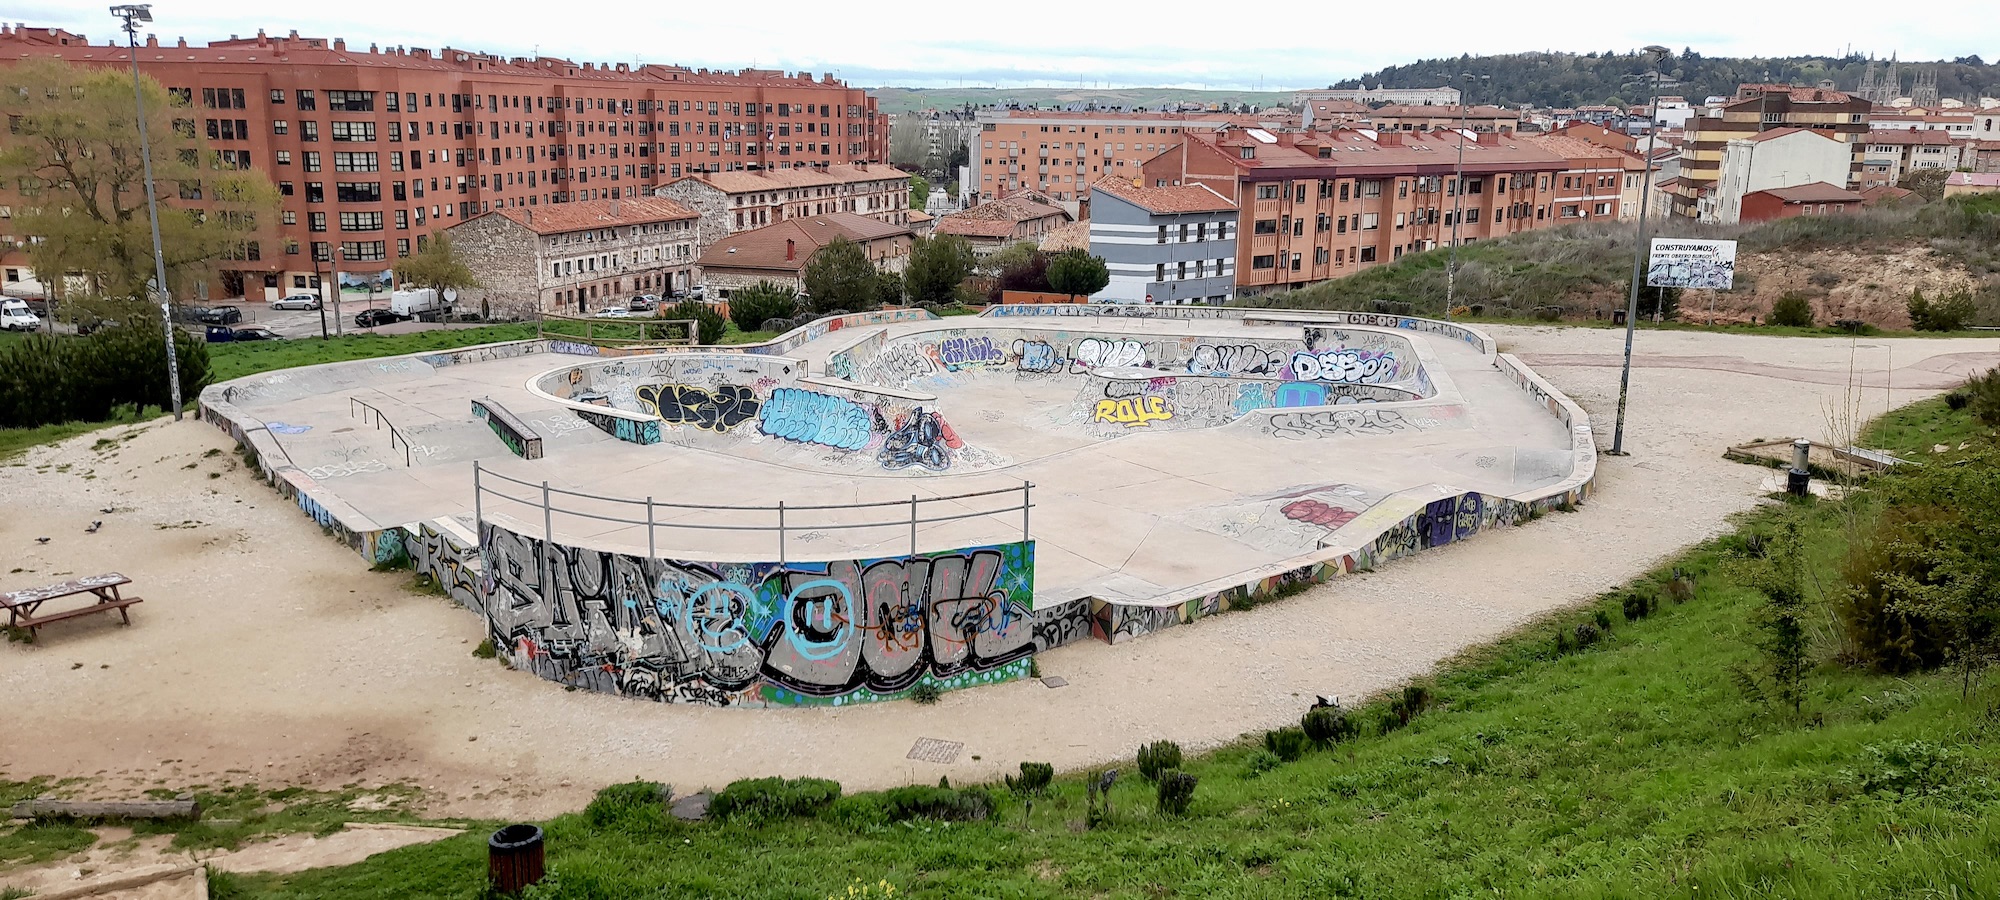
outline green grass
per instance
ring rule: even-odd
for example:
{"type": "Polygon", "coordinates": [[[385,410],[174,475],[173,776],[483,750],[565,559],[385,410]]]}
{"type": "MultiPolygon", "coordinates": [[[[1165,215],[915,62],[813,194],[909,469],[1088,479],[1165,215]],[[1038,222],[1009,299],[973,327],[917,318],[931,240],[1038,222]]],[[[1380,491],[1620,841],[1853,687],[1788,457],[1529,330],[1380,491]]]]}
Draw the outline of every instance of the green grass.
{"type": "Polygon", "coordinates": [[[217,383],[276,369],[419,352],[534,338],[536,334],[533,324],[512,324],[463,329],[436,330],[400,335],[354,334],[328,340],[314,338],[282,341],[214,344],[208,347],[214,379],[217,383]]]}
{"type": "Polygon", "coordinates": [[[1953,411],[1948,406],[1943,395],[1896,409],[1870,423],[1860,437],[1861,446],[1885,450],[1905,459],[1920,461],[1932,455],[1934,446],[1947,445],[1955,450],[1961,443],[1992,437],[1994,430],[1981,424],[1964,410],[1953,411]]]}
{"type": "Polygon", "coordinates": [[[96,834],[82,827],[67,823],[34,823],[11,828],[0,827],[0,867],[24,866],[62,858],[86,850],[96,843],[96,834]]]}
{"type": "MultiPolygon", "coordinates": [[[[1433,706],[1400,728],[1381,701],[1357,710],[1362,736],[1265,771],[1259,736],[1189,760],[1182,768],[1201,779],[1187,817],[1156,815],[1152,791],[1123,763],[1110,825],[1084,831],[1086,772],[1063,776],[1031,810],[1007,796],[994,822],[889,824],[879,794],[845,798],[813,817],[769,823],[677,823],[645,807],[612,817],[569,814],[545,823],[554,897],[823,898],[886,881],[902,896],[1043,898],[1538,897],[1987,897],[2000,878],[2000,791],[1991,775],[2000,758],[2000,691],[1983,685],[1961,701],[1956,672],[1896,679],[1841,668],[1830,619],[1812,622],[1819,665],[1811,672],[1802,716],[1747,695],[1736,673],[1759,662],[1751,620],[1761,601],[1745,586],[1738,536],[1703,543],[1628,587],[1453,660],[1427,681],[1433,706]],[[1948,762],[1939,781],[1901,792],[1877,786],[1890,772],[1882,754],[1921,740],[1942,747],[1948,762]],[[1558,652],[1554,637],[1604,612],[1615,627],[1590,650],[1558,652]],[[1661,599],[1652,617],[1625,622],[1619,602],[1633,589],[1661,599]],[[1699,582],[1692,598],[1677,604],[1663,587],[1676,566],[1699,582]]],[[[238,896],[280,898],[468,897],[484,876],[484,833],[474,833],[437,844],[396,850],[345,868],[243,878],[238,896]]],[[[1768,532],[1779,515],[1800,516],[1817,602],[1834,589],[1845,515],[1837,504],[1771,506],[1748,515],[1738,529],[1768,532]]]]}
{"type": "Polygon", "coordinates": [[[731,321],[726,323],[724,333],[718,343],[722,345],[734,345],[760,343],[774,339],[783,332],[766,330],[744,331],[737,326],[735,322],[731,321]]]}

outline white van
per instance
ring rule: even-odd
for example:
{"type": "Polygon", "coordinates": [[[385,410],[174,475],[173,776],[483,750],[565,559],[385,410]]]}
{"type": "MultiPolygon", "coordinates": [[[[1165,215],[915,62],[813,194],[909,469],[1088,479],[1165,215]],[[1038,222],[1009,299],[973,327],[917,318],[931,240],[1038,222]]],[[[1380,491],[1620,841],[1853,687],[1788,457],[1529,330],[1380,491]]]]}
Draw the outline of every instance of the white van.
{"type": "Polygon", "coordinates": [[[0,329],[8,330],[29,331],[37,330],[41,325],[41,321],[29,308],[25,302],[10,299],[0,302],[0,329]]]}

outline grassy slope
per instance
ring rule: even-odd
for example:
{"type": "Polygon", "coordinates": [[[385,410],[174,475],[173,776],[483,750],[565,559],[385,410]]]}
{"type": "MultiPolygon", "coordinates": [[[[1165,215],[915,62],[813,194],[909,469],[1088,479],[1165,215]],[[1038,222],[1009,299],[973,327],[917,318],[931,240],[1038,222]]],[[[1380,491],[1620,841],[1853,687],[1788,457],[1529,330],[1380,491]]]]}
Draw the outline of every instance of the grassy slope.
{"type": "MultiPolygon", "coordinates": [[[[547,822],[549,861],[567,897],[829,897],[884,879],[906,896],[1057,897],[1888,897],[1985,895],[2000,879],[2000,793],[1986,775],[2000,759],[1993,689],[1962,702],[1953,674],[1889,679],[1822,664],[1813,674],[1801,717],[1748,698],[1732,673],[1758,661],[1750,620],[1759,601],[1741,583],[1728,536],[1674,561],[1700,580],[1695,598],[1627,624],[1613,596],[1597,603],[1616,623],[1610,639],[1587,651],[1557,656],[1552,635],[1586,620],[1595,609],[1570,612],[1452,662],[1432,682],[1437,705],[1405,730],[1366,729],[1362,738],[1255,777],[1247,744],[1204,755],[1186,766],[1203,780],[1188,819],[1157,818],[1150,793],[1123,765],[1113,826],[1083,832],[1083,778],[1065,777],[1029,816],[1010,798],[996,823],[883,825],[865,795],[813,820],[757,826],[636,821],[594,825],[581,813],[547,822]],[[1892,773],[1877,753],[1919,739],[1944,745],[1953,759],[1941,780],[1905,793],[1863,790],[1864,778],[1892,773]]],[[[483,875],[482,833],[395,852],[347,868],[242,880],[237,897],[466,897],[483,875]]],[[[1838,507],[1802,507],[1819,600],[1836,579],[1831,568],[1842,550],[1838,507]]],[[[1816,622],[1820,658],[1833,658],[1834,628],[1816,622]]],[[[1742,527],[1764,531],[1784,507],[1753,514],[1742,527]]],[[[1371,724],[1383,713],[1379,703],[1361,712],[1371,724]]],[[[1636,587],[1658,593],[1658,573],[1636,587]]]]}

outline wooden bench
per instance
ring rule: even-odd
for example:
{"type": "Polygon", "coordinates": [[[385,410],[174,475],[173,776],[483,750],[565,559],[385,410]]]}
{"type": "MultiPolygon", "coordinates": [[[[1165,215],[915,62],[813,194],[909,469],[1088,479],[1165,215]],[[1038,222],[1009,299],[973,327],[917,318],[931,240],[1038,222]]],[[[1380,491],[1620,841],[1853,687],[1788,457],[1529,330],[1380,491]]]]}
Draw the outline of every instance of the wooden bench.
{"type": "Polygon", "coordinates": [[[7,610],[9,627],[27,630],[32,638],[41,626],[63,620],[116,610],[124,624],[130,625],[128,607],[141,602],[139,597],[123,598],[119,586],[131,583],[130,579],[118,573],[107,573],[48,586],[0,593],[0,607],[7,610]],[[41,606],[50,600],[86,594],[96,597],[95,602],[85,606],[46,613],[39,612],[41,606]]]}

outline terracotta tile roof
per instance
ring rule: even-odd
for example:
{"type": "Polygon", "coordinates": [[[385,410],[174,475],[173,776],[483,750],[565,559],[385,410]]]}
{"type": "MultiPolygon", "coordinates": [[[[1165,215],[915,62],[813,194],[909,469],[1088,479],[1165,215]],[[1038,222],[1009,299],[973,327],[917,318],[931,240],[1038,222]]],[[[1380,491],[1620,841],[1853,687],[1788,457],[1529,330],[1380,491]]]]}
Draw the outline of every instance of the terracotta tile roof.
{"type": "Polygon", "coordinates": [[[571,202],[531,207],[506,207],[482,214],[503,216],[541,235],[575,232],[595,229],[699,218],[699,214],[671,200],[654,197],[629,198],[571,202]]]}
{"type": "Polygon", "coordinates": [[[1129,181],[1113,178],[1099,181],[1092,186],[1093,192],[1104,191],[1156,214],[1233,211],[1237,208],[1234,202],[1205,185],[1197,184],[1163,187],[1147,187],[1135,186],[1129,181]]]}
{"type": "Polygon", "coordinates": [[[1067,221],[1071,218],[1063,208],[1042,202],[1035,195],[1016,195],[1005,198],[981,203],[966,210],[938,218],[935,228],[935,233],[977,237],[1005,238],[1012,235],[1019,224],[1031,220],[1058,216],[1067,221]]]}
{"type": "Polygon", "coordinates": [[[1825,133],[1808,128],[1794,127],[1784,127],[1763,131],[1747,139],[1756,142],[1764,142],[1796,133],[1803,133],[1812,134],[1828,140],[1838,140],[1825,133]]]}
{"type": "Polygon", "coordinates": [[[1909,145],[1948,145],[1954,142],[1952,136],[1944,130],[1929,130],[1908,129],[1898,130],[1871,131],[1866,136],[1865,143],[1870,144],[1911,146],[1909,145]]]}
{"type": "Polygon", "coordinates": [[[1914,191],[1890,185],[1879,185],[1861,191],[1864,204],[1871,206],[1889,202],[1894,202],[1915,195],[1914,191]]]}
{"type": "Polygon", "coordinates": [[[706,269],[738,268],[777,271],[801,272],[814,252],[837,238],[860,242],[911,234],[910,229],[851,213],[831,213],[823,215],[796,218],[755,229],[734,233],[711,245],[700,257],[697,264],[706,269]]]}
{"type": "MultiPolygon", "coordinates": [[[[1458,105],[1388,105],[1373,110],[1371,115],[1375,117],[1458,117],[1462,114],[1458,105]]],[[[1468,118],[1481,119],[1504,118],[1519,118],[1516,111],[1489,105],[1472,105],[1463,114],[1468,118]]]]}
{"type": "Polygon", "coordinates": [[[1053,253],[1071,249],[1089,249],[1089,220],[1077,220],[1053,229],[1043,237],[1040,243],[1040,249],[1053,253]]]}
{"type": "Polygon", "coordinates": [[[1971,186],[2000,188],[2000,173],[1979,173],[1955,172],[1948,176],[1946,186],[1971,186]]]}
{"type": "Polygon", "coordinates": [[[1539,146],[1553,153],[1571,159],[1631,160],[1636,166],[1637,158],[1613,148],[1607,147],[1579,138],[1557,133],[1532,135],[1518,135],[1517,139],[1521,142],[1539,146]]]}
{"type": "Polygon", "coordinates": [[[935,217],[926,212],[919,210],[911,210],[907,213],[907,217],[910,223],[917,224],[933,221],[935,217]]]}
{"type": "Polygon", "coordinates": [[[1864,199],[1862,195],[1825,182],[1815,182],[1808,184],[1769,189],[1757,192],[1775,197],[1787,203],[1859,202],[1864,199]]]}
{"type": "Polygon", "coordinates": [[[887,180],[908,180],[909,173],[886,165],[870,165],[864,169],[858,165],[831,165],[823,169],[804,167],[755,171],[735,171],[699,173],[685,177],[710,185],[728,194],[760,193],[802,188],[823,187],[887,180]]]}
{"type": "Polygon", "coordinates": [[[1455,166],[1459,141],[1464,140],[1466,171],[1490,172],[1500,168],[1526,167],[1541,171],[1559,171],[1568,164],[1566,158],[1541,147],[1519,134],[1482,134],[1491,144],[1465,138],[1456,130],[1403,132],[1345,128],[1330,132],[1306,134],[1286,133],[1271,135],[1271,144],[1245,133],[1231,132],[1218,136],[1198,133],[1189,135],[1189,148],[1203,148],[1227,161],[1239,171],[1278,168],[1337,169],[1342,177],[1408,171],[1417,166],[1455,166]],[[1252,147],[1253,158],[1242,159],[1241,148],[1252,147]],[[1319,155],[1322,147],[1328,151],[1326,158],[1319,155]]]}

